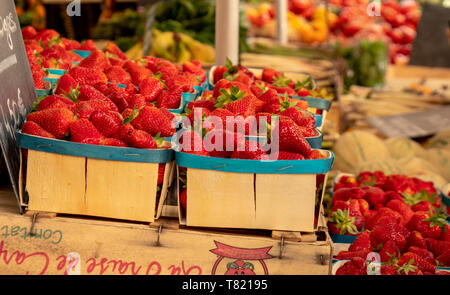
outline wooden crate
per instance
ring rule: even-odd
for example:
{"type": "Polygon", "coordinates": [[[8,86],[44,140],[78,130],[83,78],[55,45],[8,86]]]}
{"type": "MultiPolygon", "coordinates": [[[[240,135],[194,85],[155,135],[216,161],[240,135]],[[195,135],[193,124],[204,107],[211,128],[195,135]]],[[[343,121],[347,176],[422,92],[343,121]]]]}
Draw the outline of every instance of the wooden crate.
{"type": "MultiPolygon", "coordinates": [[[[317,184],[317,174],[312,173],[298,174],[249,173],[222,171],[189,167],[187,171],[187,209],[185,214],[179,205],[179,212],[180,224],[196,227],[256,229],[273,230],[311,232],[317,230],[317,218],[324,193],[323,189],[319,190],[317,203],[316,200],[317,184]]],[[[329,173],[323,173],[325,182],[329,173]]],[[[177,157],[177,165],[183,166],[177,157]]]]}
{"type": "MultiPolygon", "coordinates": [[[[159,163],[126,161],[102,159],[75,155],[62,154],[39,150],[27,149],[27,158],[22,160],[21,166],[20,195],[23,204],[28,211],[52,212],[56,213],[93,216],[143,222],[152,222],[160,215],[164,201],[173,178],[174,162],[169,160],[165,165],[164,181],[159,191],[157,186],[159,163]]],[[[62,141],[41,138],[41,140],[51,141],[57,145],[62,141]]],[[[114,148],[113,153],[121,152],[120,148],[114,148]]],[[[88,148],[95,150],[97,146],[92,146],[88,148]]],[[[63,145],[70,145],[70,142],[64,142],[63,145]]]]}

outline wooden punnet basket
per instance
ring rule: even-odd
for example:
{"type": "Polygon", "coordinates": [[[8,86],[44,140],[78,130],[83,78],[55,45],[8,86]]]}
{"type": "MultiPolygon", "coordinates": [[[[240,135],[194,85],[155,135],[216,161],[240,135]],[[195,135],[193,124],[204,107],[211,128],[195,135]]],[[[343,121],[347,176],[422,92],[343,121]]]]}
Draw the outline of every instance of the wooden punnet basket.
{"type": "Polygon", "coordinates": [[[179,208],[180,223],[188,226],[199,227],[256,229],[290,231],[313,232],[317,229],[317,219],[321,206],[324,191],[323,187],[334,160],[333,152],[320,150],[328,158],[316,160],[276,161],[259,161],[235,159],[207,157],[179,152],[175,152],[177,167],[187,167],[187,207],[186,214],[179,208]]]}
{"type": "Polygon", "coordinates": [[[155,150],[128,148],[83,144],[28,135],[17,133],[19,145],[22,150],[21,168],[19,182],[21,203],[29,211],[52,212],[66,214],[83,215],[144,222],[152,222],[159,217],[165,199],[174,174],[173,150],[167,149],[159,149],[155,150]],[[159,164],[165,164],[164,181],[161,187],[157,186],[159,164]]]}

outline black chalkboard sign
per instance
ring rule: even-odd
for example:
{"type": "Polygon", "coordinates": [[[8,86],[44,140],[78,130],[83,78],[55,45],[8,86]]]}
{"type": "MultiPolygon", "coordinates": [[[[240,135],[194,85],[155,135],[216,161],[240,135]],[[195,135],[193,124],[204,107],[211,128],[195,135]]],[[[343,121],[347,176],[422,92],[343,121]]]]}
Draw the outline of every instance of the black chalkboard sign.
{"type": "Polygon", "coordinates": [[[0,143],[16,198],[18,203],[20,212],[22,213],[18,191],[19,164],[19,152],[15,132],[22,124],[27,113],[31,110],[32,104],[37,98],[35,91],[34,83],[25,49],[15,5],[13,0],[1,0],[0,3],[0,143]]]}
{"type": "Polygon", "coordinates": [[[412,65],[434,67],[450,67],[450,46],[447,34],[447,29],[449,28],[450,14],[450,9],[439,5],[426,3],[423,7],[422,15],[417,30],[417,35],[412,47],[409,63],[412,65]]]}

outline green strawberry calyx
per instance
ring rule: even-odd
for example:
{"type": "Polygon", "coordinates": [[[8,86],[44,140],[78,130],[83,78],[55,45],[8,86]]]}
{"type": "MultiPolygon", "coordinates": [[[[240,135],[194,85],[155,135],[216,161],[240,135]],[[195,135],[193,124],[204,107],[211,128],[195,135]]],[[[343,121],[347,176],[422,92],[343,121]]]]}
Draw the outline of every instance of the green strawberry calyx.
{"type": "Polygon", "coordinates": [[[144,106],[137,109],[135,106],[132,113],[122,121],[123,126],[124,125],[130,123],[136,118],[139,116],[139,112],[144,108],[144,106]]]}
{"type": "Polygon", "coordinates": [[[64,91],[66,90],[61,89],[61,90],[63,94],[61,95],[71,100],[76,103],[78,99],[80,93],[79,92],[79,84],[76,84],[78,85],[74,88],[73,89],[72,84],[69,89],[69,92],[64,91]]]}
{"type": "Polygon", "coordinates": [[[276,75],[273,79],[272,85],[278,87],[288,87],[291,80],[286,77],[282,74],[280,75],[276,75]]]}
{"type": "Polygon", "coordinates": [[[405,203],[411,206],[415,205],[421,202],[422,201],[426,201],[430,203],[434,203],[435,201],[436,193],[433,193],[429,194],[429,192],[424,190],[420,190],[419,192],[413,195],[412,195],[405,193],[401,193],[404,198],[403,199],[405,203]]]}
{"type": "Polygon", "coordinates": [[[409,272],[415,272],[418,268],[417,266],[413,265],[413,264],[415,260],[413,258],[411,259],[410,259],[408,263],[402,265],[397,268],[397,273],[400,274],[404,273],[404,274],[408,275],[409,272]]]}
{"type": "Polygon", "coordinates": [[[281,105],[280,108],[280,112],[281,112],[297,105],[297,102],[294,101],[290,102],[289,100],[289,96],[287,92],[285,92],[284,97],[284,99],[283,99],[280,97],[278,98],[281,105]]]}
{"type": "Polygon", "coordinates": [[[160,82],[166,90],[168,88],[165,82],[162,78],[163,74],[160,72],[158,72],[150,76],[152,77],[160,81],[160,82]]]}
{"type": "Polygon", "coordinates": [[[215,106],[216,108],[220,108],[224,105],[242,98],[245,96],[245,92],[240,90],[239,86],[231,86],[229,90],[222,88],[220,91],[221,94],[217,99],[215,106]]]}
{"type": "Polygon", "coordinates": [[[301,81],[299,81],[295,82],[294,86],[294,90],[297,92],[301,90],[305,89],[310,91],[314,89],[314,84],[312,78],[313,77],[307,77],[305,80],[301,81]]]}
{"type": "Polygon", "coordinates": [[[358,233],[355,223],[355,217],[350,217],[348,209],[342,210],[343,209],[339,209],[336,211],[332,212],[332,215],[330,221],[336,223],[336,228],[340,229],[340,234],[344,234],[349,233],[354,235],[358,233]]]}
{"type": "Polygon", "coordinates": [[[446,215],[443,211],[439,210],[436,210],[433,214],[433,210],[434,209],[430,208],[430,217],[422,220],[431,223],[429,224],[430,228],[436,226],[440,227],[443,231],[446,231],[446,226],[445,228],[446,222],[446,215]]]}
{"type": "Polygon", "coordinates": [[[160,136],[161,134],[159,131],[154,138],[154,139],[156,143],[158,148],[159,148],[163,145],[164,141],[164,140],[165,139],[160,136]]]}

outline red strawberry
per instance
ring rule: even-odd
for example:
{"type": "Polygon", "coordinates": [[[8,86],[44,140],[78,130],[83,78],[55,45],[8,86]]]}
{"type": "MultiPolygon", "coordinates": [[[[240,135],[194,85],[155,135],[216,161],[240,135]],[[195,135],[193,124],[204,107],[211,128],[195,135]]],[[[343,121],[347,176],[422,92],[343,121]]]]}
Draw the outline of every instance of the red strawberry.
{"type": "Polygon", "coordinates": [[[341,188],[348,187],[346,188],[353,187],[358,187],[358,185],[356,182],[356,178],[353,176],[345,175],[340,178],[338,183],[334,185],[333,190],[334,191],[336,191],[341,188]]]}
{"type": "Polygon", "coordinates": [[[106,76],[107,76],[109,82],[127,85],[132,83],[132,80],[130,74],[123,69],[122,67],[118,66],[111,66],[104,70],[106,76]]]}
{"type": "Polygon", "coordinates": [[[28,134],[43,137],[51,138],[55,138],[52,134],[43,129],[41,126],[34,122],[30,121],[26,121],[23,125],[21,132],[24,134],[28,134]]]}
{"type": "Polygon", "coordinates": [[[207,118],[210,114],[210,112],[208,109],[200,107],[195,107],[191,110],[187,110],[188,115],[187,116],[187,117],[189,120],[191,126],[195,126],[195,124],[199,124],[202,125],[202,123],[206,117],[207,118]]]}
{"type": "Polygon", "coordinates": [[[420,201],[420,202],[412,206],[411,208],[414,212],[421,211],[430,211],[431,208],[432,210],[432,204],[427,201],[420,201]]]}
{"type": "Polygon", "coordinates": [[[229,81],[225,79],[221,79],[215,86],[213,92],[213,98],[217,98],[218,102],[223,100],[226,101],[220,104],[222,105],[233,100],[236,100],[243,97],[247,95],[253,95],[249,87],[242,83],[233,81],[229,81]],[[223,97],[219,99],[222,95],[223,97]]]}
{"type": "MultiPolygon", "coordinates": [[[[130,95],[128,92],[114,84],[109,84],[107,88],[100,91],[112,101],[116,106],[119,111],[120,112],[129,107],[130,107],[130,95]]],[[[99,83],[94,86],[99,87],[99,83]]]]}
{"type": "Polygon", "coordinates": [[[417,247],[425,249],[427,249],[427,244],[425,239],[420,232],[416,231],[412,231],[410,235],[407,240],[406,247],[407,248],[413,247],[417,247]]]}
{"type": "Polygon", "coordinates": [[[426,238],[427,248],[427,249],[433,253],[435,257],[442,255],[442,254],[450,249],[450,242],[446,241],[442,241],[429,238],[426,238]]]}
{"type": "Polygon", "coordinates": [[[87,68],[91,68],[103,71],[110,67],[111,66],[109,61],[104,52],[103,52],[99,50],[95,50],[97,51],[93,51],[90,55],[80,62],[79,66],[87,68]]]}
{"type": "Polygon", "coordinates": [[[386,207],[398,212],[402,215],[403,218],[402,223],[404,225],[409,221],[414,214],[414,213],[410,207],[404,202],[400,200],[391,200],[385,204],[386,207]]]}
{"type": "Polygon", "coordinates": [[[375,207],[375,205],[379,204],[384,205],[385,201],[386,201],[386,197],[383,190],[377,187],[373,187],[367,186],[362,188],[367,192],[364,198],[368,201],[369,205],[370,203],[371,208],[375,207]]]}
{"type": "Polygon", "coordinates": [[[207,99],[202,99],[191,102],[189,102],[186,108],[191,110],[195,107],[200,107],[208,109],[211,112],[215,110],[215,103],[213,100],[207,99]]]}
{"type": "Polygon", "coordinates": [[[417,211],[419,212],[415,212],[409,221],[406,225],[407,229],[418,231],[422,234],[424,238],[428,238],[439,239],[442,233],[442,229],[445,224],[445,217],[442,213],[438,212],[431,214],[427,212],[421,211],[417,211]]]}
{"type": "Polygon", "coordinates": [[[214,71],[213,74],[213,84],[215,84],[219,81],[223,79],[224,74],[227,70],[228,69],[224,66],[217,66],[214,71]]]}
{"type": "Polygon", "coordinates": [[[163,114],[164,115],[172,122],[176,117],[173,113],[172,113],[166,108],[159,108],[160,110],[163,114]]]}
{"type": "Polygon", "coordinates": [[[128,123],[121,126],[120,127],[116,135],[117,138],[122,140],[128,145],[132,147],[138,148],[155,149],[158,147],[157,143],[153,137],[148,133],[142,130],[135,129],[131,124],[128,123]]]}
{"type": "MultiPolygon", "coordinates": [[[[223,107],[223,108],[228,110],[234,114],[236,116],[243,116],[244,118],[255,115],[258,111],[258,108],[262,106],[262,102],[258,100],[255,96],[251,95],[249,95],[242,98],[226,103],[223,107]]],[[[215,105],[221,107],[219,102],[215,105]]]]}
{"type": "Polygon", "coordinates": [[[74,79],[77,84],[84,85],[95,85],[96,83],[103,82],[108,82],[108,78],[106,76],[102,71],[95,68],[87,68],[79,66],[70,69],[69,73],[74,79]]]}
{"type": "Polygon", "coordinates": [[[27,120],[37,123],[39,125],[58,139],[64,138],[69,130],[70,123],[74,120],[74,113],[66,108],[61,108],[57,109],[48,109],[31,113],[27,115],[27,120]]]}
{"type": "Polygon", "coordinates": [[[381,262],[385,262],[394,261],[399,258],[400,254],[400,251],[395,241],[391,240],[387,240],[384,244],[379,253],[380,254],[381,262]]]}
{"type": "MultiPolygon", "coordinates": [[[[356,223],[356,219],[354,216],[350,216],[350,210],[347,205],[344,205],[348,208],[344,209],[335,209],[337,208],[332,209],[331,215],[328,222],[328,227],[332,233],[337,234],[356,235],[358,230],[356,223]]],[[[338,202],[343,202],[342,200],[338,202]]]]}
{"type": "Polygon", "coordinates": [[[240,159],[259,160],[268,160],[268,156],[267,154],[261,147],[257,141],[250,141],[246,140],[244,148],[242,150],[238,149],[233,152],[230,157],[236,159],[240,159]]]}
{"type": "Polygon", "coordinates": [[[70,124],[70,140],[73,142],[81,142],[87,139],[103,139],[103,136],[96,128],[88,119],[81,118],[74,121],[70,124]]]}
{"type": "Polygon", "coordinates": [[[368,218],[370,211],[370,206],[368,202],[364,199],[358,199],[359,204],[361,213],[365,218],[368,218]]]}
{"type": "Polygon", "coordinates": [[[412,246],[408,248],[408,252],[411,252],[416,254],[420,257],[425,260],[429,263],[433,265],[437,264],[436,263],[433,253],[429,251],[424,248],[421,248],[416,246],[412,246]]]}
{"type": "Polygon", "coordinates": [[[133,84],[138,85],[140,84],[142,80],[143,80],[152,74],[152,71],[144,67],[133,61],[127,61],[123,66],[126,71],[131,75],[133,84]]]}
{"type": "Polygon", "coordinates": [[[78,118],[84,118],[88,119],[94,111],[101,111],[105,112],[112,111],[117,111],[117,109],[113,109],[111,108],[111,104],[106,101],[102,100],[90,100],[86,101],[82,101],[76,104],[75,110],[75,114],[76,114],[78,118]]]}
{"type": "Polygon", "coordinates": [[[286,152],[284,151],[278,151],[278,152],[271,154],[270,153],[270,158],[274,160],[301,160],[305,159],[303,155],[302,154],[286,152]]]}
{"type": "MultiPolygon", "coordinates": [[[[404,266],[409,264],[413,266],[416,266],[420,271],[425,272],[435,273],[435,266],[426,261],[420,257],[416,254],[411,252],[407,252],[402,255],[398,261],[398,265],[400,266],[404,266]]],[[[401,270],[398,272],[402,272],[401,270]]]]}
{"type": "Polygon", "coordinates": [[[113,101],[112,101],[102,93],[92,86],[86,85],[82,85],[84,86],[80,86],[78,91],[79,91],[78,101],[82,102],[83,101],[101,100],[102,101],[109,105],[109,109],[113,111],[118,111],[118,109],[114,103],[113,101]]]}
{"type": "MultiPolygon", "coordinates": [[[[146,96],[148,102],[149,101],[154,101],[161,93],[164,89],[165,88],[165,84],[161,81],[160,76],[161,75],[154,75],[156,76],[151,76],[144,79],[143,79],[139,85],[139,93],[146,96]]],[[[178,103],[176,106],[179,106],[179,100],[178,103]]]]}
{"type": "Polygon", "coordinates": [[[183,189],[180,194],[179,199],[180,197],[180,204],[185,211],[187,208],[187,189],[183,189]]]}
{"type": "Polygon", "coordinates": [[[440,265],[446,266],[450,266],[450,249],[449,249],[437,257],[437,259],[440,265]]]}
{"type": "Polygon", "coordinates": [[[199,155],[204,156],[210,156],[210,154],[205,148],[202,136],[193,130],[189,130],[182,133],[179,139],[179,147],[180,151],[187,153],[199,155]]]}
{"type": "Polygon", "coordinates": [[[289,107],[285,109],[284,110],[283,103],[280,109],[280,114],[286,116],[287,116],[294,120],[295,123],[300,126],[308,128],[314,128],[315,124],[315,119],[313,115],[311,113],[303,111],[295,107],[289,107]]]}
{"type": "MultiPolygon", "coordinates": [[[[135,109],[139,109],[147,105],[149,105],[147,102],[146,96],[140,94],[129,95],[129,102],[127,106],[128,109],[132,109],[131,108],[135,109]]],[[[124,105],[125,107],[125,104],[124,105]]]]}
{"type": "Polygon", "coordinates": [[[106,138],[102,140],[101,139],[100,144],[103,145],[108,146],[123,147],[127,147],[127,145],[121,140],[114,138],[106,138]]]}
{"type": "Polygon", "coordinates": [[[391,222],[386,223],[379,223],[374,227],[370,233],[370,237],[373,248],[374,246],[377,250],[381,246],[383,246],[386,242],[390,240],[395,241],[400,250],[402,250],[406,243],[406,239],[409,235],[409,231],[401,225],[391,222]]]}
{"type": "Polygon", "coordinates": [[[442,234],[440,238],[440,240],[445,241],[449,241],[450,243],[450,226],[447,224],[446,224],[442,232],[442,234]]]}
{"type": "Polygon", "coordinates": [[[282,73],[270,68],[264,68],[261,77],[261,79],[266,82],[271,84],[272,83],[273,83],[275,77],[279,77],[284,75],[282,73]]]}
{"type": "Polygon", "coordinates": [[[37,36],[37,32],[35,28],[32,26],[27,26],[22,29],[22,33],[23,39],[33,39],[37,36]]]}
{"type": "Polygon", "coordinates": [[[389,208],[384,207],[382,208],[381,208],[374,214],[370,217],[367,218],[365,226],[366,226],[366,229],[371,230],[378,224],[380,223],[384,223],[393,222],[398,224],[402,223],[402,221],[403,217],[397,212],[389,208]]]}
{"type": "Polygon", "coordinates": [[[397,275],[397,266],[392,264],[382,264],[381,267],[380,272],[381,270],[381,275],[397,275]]]}
{"type": "Polygon", "coordinates": [[[386,190],[385,195],[386,202],[388,202],[392,200],[402,200],[403,202],[404,197],[397,192],[393,191],[387,191],[386,190]]]}
{"type": "Polygon", "coordinates": [[[78,87],[78,85],[72,76],[68,74],[63,74],[59,79],[56,90],[55,89],[55,94],[61,95],[65,95],[70,97],[77,96],[74,93],[78,87]]]}
{"type": "Polygon", "coordinates": [[[182,66],[182,70],[185,72],[188,72],[194,74],[197,78],[198,76],[198,80],[203,83],[206,79],[206,74],[203,70],[202,67],[192,62],[184,62],[182,66]]]}
{"type": "Polygon", "coordinates": [[[75,103],[71,100],[65,97],[58,95],[50,95],[45,98],[39,102],[39,104],[37,110],[40,111],[47,109],[56,108],[66,108],[72,111],[73,111],[75,107],[75,103]]]}
{"type": "Polygon", "coordinates": [[[93,124],[104,136],[109,137],[115,134],[118,130],[122,124],[123,119],[121,114],[116,112],[110,111],[106,112],[102,111],[95,111],[91,113],[89,120],[93,123],[93,124]]]}
{"type": "Polygon", "coordinates": [[[109,42],[106,44],[105,51],[106,52],[110,55],[116,56],[118,58],[123,60],[127,60],[128,59],[127,57],[119,47],[113,42],[109,42]]]}
{"type": "Polygon", "coordinates": [[[182,90],[179,88],[172,88],[160,94],[157,99],[157,104],[159,108],[176,109],[180,108],[181,101],[182,95],[182,90]]]}
{"type": "Polygon", "coordinates": [[[341,188],[337,190],[333,193],[332,201],[334,202],[339,200],[346,201],[352,199],[361,199],[365,197],[366,193],[364,190],[358,187],[354,187],[350,188],[341,188]]]}
{"type": "Polygon", "coordinates": [[[358,257],[354,257],[343,265],[336,271],[336,275],[367,275],[367,268],[365,260],[365,256],[364,258],[358,257]]]}
{"type": "Polygon", "coordinates": [[[295,123],[290,118],[280,117],[279,122],[272,126],[272,141],[279,140],[279,149],[285,151],[296,153],[300,153],[307,157],[311,152],[311,148],[309,144],[303,136],[295,123]]]}
{"type": "Polygon", "coordinates": [[[97,51],[96,46],[93,40],[88,39],[88,40],[85,41],[81,43],[79,50],[91,51],[97,51]]]}
{"type": "Polygon", "coordinates": [[[158,108],[151,106],[145,106],[140,110],[135,118],[131,118],[131,123],[135,128],[146,131],[153,136],[156,136],[159,132],[161,137],[169,137],[173,135],[175,131],[175,129],[172,123],[158,108]]]}
{"type": "Polygon", "coordinates": [[[363,232],[358,235],[358,236],[350,246],[349,245],[348,251],[354,251],[367,250],[371,251],[371,249],[370,236],[368,232],[363,232]]]}
{"type": "Polygon", "coordinates": [[[165,169],[166,165],[162,163],[158,165],[158,176],[157,185],[159,186],[163,184],[164,180],[165,169]]]}
{"type": "Polygon", "coordinates": [[[336,259],[341,260],[346,260],[351,259],[357,257],[366,260],[367,256],[371,251],[372,250],[362,249],[364,250],[352,251],[341,251],[337,254],[336,259]]]}

